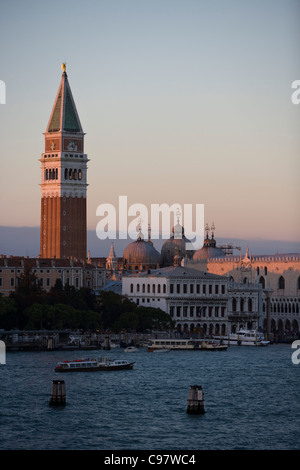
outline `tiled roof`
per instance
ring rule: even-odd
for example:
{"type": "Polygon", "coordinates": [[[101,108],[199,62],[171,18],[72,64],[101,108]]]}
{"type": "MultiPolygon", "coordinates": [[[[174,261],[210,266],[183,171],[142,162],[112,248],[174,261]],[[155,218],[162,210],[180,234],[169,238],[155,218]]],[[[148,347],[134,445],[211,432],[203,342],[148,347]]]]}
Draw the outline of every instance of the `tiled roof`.
{"type": "Polygon", "coordinates": [[[180,266],[170,266],[168,267],[152,270],[150,270],[138,273],[132,274],[128,277],[156,277],[179,278],[186,278],[217,279],[221,279],[226,277],[214,274],[201,271],[196,269],[180,266]]]}
{"type": "Polygon", "coordinates": [[[76,132],[83,132],[70,87],[67,76],[65,71],[62,76],[62,77],[56,98],[49,121],[46,132],[53,132],[64,131],[73,133],[76,132]]]}

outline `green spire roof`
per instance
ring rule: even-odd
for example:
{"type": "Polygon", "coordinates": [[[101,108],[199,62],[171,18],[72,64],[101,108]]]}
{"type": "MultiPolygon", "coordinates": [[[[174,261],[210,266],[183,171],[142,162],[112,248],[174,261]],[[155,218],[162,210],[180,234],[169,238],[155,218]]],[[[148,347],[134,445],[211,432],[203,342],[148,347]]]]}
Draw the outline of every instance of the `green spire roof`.
{"type": "Polygon", "coordinates": [[[67,76],[66,72],[64,70],[58,92],[56,98],[49,121],[46,132],[53,132],[64,131],[72,133],[77,132],[83,133],[83,132],[70,87],[67,76]]]}

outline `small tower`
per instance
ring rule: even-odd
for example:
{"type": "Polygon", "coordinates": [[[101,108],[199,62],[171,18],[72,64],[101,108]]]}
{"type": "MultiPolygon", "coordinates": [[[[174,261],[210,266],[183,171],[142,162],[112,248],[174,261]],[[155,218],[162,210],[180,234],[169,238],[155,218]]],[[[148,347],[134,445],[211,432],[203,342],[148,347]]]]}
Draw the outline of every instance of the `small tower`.
{"type": "Polygon", "coordinates": [[[109,270],[115,270],[117,267],[117,258],[115,252],[113,243],[112,242],[110,252],[108,257],[106,260],[106,269],[109,270]]]}
{"type": "Polygon", "coordinates": [[[86,199],[87,187],[87,156],[84,152],[84,135],[70,87],[66,71],[66,63],[62,65],[63,74],[45,134],[45,150],[41,157],[41,221],[40,244],[40,254],[42,258],[75,258],[81,260],[86,260],[87,248],[86,199]]]}

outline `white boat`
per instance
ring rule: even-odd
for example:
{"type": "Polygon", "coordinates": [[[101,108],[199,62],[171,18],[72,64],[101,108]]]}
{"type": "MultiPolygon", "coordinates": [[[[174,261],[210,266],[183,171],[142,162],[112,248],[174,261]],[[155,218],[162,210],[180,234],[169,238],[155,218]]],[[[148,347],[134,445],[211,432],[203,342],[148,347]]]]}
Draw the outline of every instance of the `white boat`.
{"type": "Polygon", "coordinates": [[[198,340],[196,339],[154,339],[149,341],[148,346],[148,352],[156,352],[164,348],[168,350],[184,350],[197,351],[208,350],[212,351],[221,350],[227,350],[227,344],[222,344],[218,341],[207,340],[203,339],[198,340]]]}
{"type": "Polygon", "coordinates": [[[138,348],[137,348],[133,346],[129,346],[123,351],[128,352],[134,352],[138,351],[138,348]]]}
{"type": "Polygon", "coordinates": [[[135,362],[130,363],[127,361],[122,359],[120,360],[113,360],[107,356],[103,358],[95,359],[86,358],[88,359],[81,359],[69,360],[63,361],[58,363],[55,368],[55,372],[81,372],[100,371],[104,371],[123,370],[132,369],[135,362]]]}
{"type": "Polygon", "coordinates": [[[247,346],[264,346],[269,345],[270,341],[265,340],[263,333],[256,330],[240,329],[236,333],[232,333],[228,336],[216,336],[213,338],[220,340],[224,344],[230,345],[247,346]]]}

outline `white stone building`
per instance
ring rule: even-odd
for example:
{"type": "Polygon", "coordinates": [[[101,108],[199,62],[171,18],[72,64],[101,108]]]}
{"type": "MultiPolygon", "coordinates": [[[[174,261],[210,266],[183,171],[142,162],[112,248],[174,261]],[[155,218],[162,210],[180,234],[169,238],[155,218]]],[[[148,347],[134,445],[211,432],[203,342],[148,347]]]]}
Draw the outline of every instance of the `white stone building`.
{"type": "Polygon", "coordinates": [[[257,285],[250,284],[244,285],[234,283],[226,276],[221,276],[197,270],[184,266],[176,265],[137,273],[122,277],[122,294],[141,306],[145,306],[159,308],[168,313],[175,322],[177,330],[187,333],[197,332],[207,335],[231,332],[237,327],[244,326],[255,328],[259,327],[261,314],[261,288],[257,285]],[[236,309],[237,301],[239,302],[239,310],[236,309]]]}

